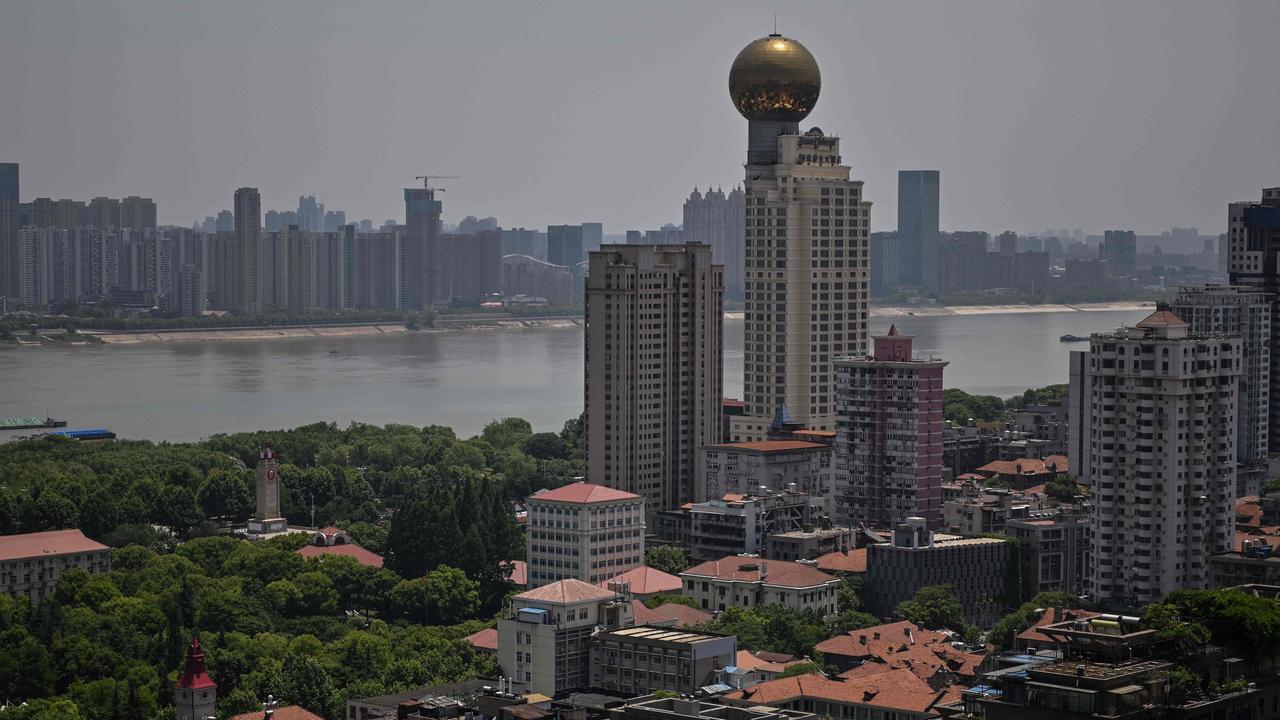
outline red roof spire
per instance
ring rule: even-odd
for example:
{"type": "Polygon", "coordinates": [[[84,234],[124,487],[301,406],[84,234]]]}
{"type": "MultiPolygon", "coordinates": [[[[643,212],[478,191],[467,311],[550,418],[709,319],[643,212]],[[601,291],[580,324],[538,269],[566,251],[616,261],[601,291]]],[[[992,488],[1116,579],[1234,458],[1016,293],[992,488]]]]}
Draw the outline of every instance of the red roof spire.
{"type": "Polygon", "coordinates": [[[205,654],[197,637],[193,638],[187,650],[187,657],[184,671],[177,683],[178,688],[193,690],[217,688],[216,684],[207,673],[205,665],[205,654]]]}
{"type": "Polygon", "coordinates": [[[896,323],[891,323],[891,326],[888,332],[888,336],[898,336],[899,334],[896,328],[896,323]]]}

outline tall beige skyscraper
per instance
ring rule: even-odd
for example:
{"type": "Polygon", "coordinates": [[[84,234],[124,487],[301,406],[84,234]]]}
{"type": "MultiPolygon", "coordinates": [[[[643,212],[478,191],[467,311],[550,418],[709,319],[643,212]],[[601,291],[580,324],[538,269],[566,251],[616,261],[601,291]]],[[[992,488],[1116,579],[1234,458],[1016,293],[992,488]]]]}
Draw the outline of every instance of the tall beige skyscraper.
{"type": "Polygon", "coordinates": [[[703,244],[671,245],[607,245],[604,250],[590,253],[586,292],[586,449],[589,481],[642,496],[650,513],[672,508],[692,500],[696,458],[700,446],[719,443],[722,423],[723,267],[712,263],[711,247],[703,244]]]}
{"type": "Polygon", "coordinates": [[[730,72],[729,87],[734,105],[749,122],[745,185],[745,266],[744,415],[734,419],[731,432],[735,441],[764,440],[772,418],[784,408],[792,419],[815,429],[835,430],[835,357],[866,353],[870,203],[863,199],[862,182],[849,179],[850,168],[842,163],[838,139],[814,128],[801,134],[799,126],[818,98],[822,78],[813,56],[799,42],[774,34],[750,43],[739,53],[730,72]]]}
{"type": "Polygon", "coordinates": [[[235,191],[234,200],[235,246],[235,288],[233,298],[233,312],[245,315],[260,313],[262,307],[261,296],[261,203],[259,191],[255,188],[244,187],[235,191]]]}

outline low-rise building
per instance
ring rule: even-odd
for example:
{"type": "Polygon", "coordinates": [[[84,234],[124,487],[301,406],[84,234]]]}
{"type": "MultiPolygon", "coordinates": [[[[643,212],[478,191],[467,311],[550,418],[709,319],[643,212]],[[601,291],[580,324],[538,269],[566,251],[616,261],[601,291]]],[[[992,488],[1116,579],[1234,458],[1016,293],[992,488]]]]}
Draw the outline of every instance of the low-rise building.
{"type": "Polygon", "coordinates": [[[78,529],[63,530],[0,536],[0,593],[11,595],[25,595],[33,601],[40,601],[52,594],[63,572],[72,567],[78,567],[90,573],[110,572],[111,548],[91,540],[78,529]]]}
{"type": "Polygon", "coordinates": [[[753,556],[730,555],[718,560],[706,561],[679,574],[684,583],[684,595],[695,600],[703,610],[723,611],[731,607],[751,608],[763,605],[780,604],[796,610],[813,609],[823,615],[836,614],[836,592],[841,581],[807,564],[776,560],[768,560],[753,556]]]}
{"type": "Polygon", "coordinates": [[[1019,557],[1023,599],[1029,599],[1042,592],[1060,591],[1075,595],[1084,594],[1088,566],[1090,525],[1087,513],[1045,512],[1022,518],[1009,520],[1003,533],[1017,539],[1020,545],[1019,557]]]}
{"type": "Polygon", "coordinates": [[[701,502],[719,499],[730,493],[752,495],[766,490],[777,493],[794,490],[833,501],[832,444],[805,440],[772,440],[732,443],[708,446],[701,448],[697,500],[701,502]]]}
{"type": "MultiPolygon", "coordinates": [[[[752,685],[775,679],[794,665],[812,662],[807,658],[798,658],[782,653],[773,653],[765,651],[752,651],[744,649],[738,649],[733,667],[740,673],[749,675],[752,685]]],[[[750,685],[741,685],[740,689],[750,685]]]]}
{"type": "Polygon", "coordinates": [[[595,484],[577,482],[552,490],[540,492],[528,498],[527,533],[528,586],[534,588],[563,579],[571,578],[595,584],[642,565],[644,554],[644,500],[639,495],[595,484]]]}
{"type": "Polygon", "coordinates": [[[904,620],[849,631],[820,642],[815,647],[815,651],[822,654],[825,663],[843,674],[860,667],[870,664],[867,672],[886,668],[911,667],[920,670],[920,676],[929,682],[940,671],[951,673],[956,677],[972,677],[985,658],[985,652],[970,653],[954,645],[957,637],[951,632],[925,629],[909,621],[904,620]]]}
{"type": "Polygon", "coordinates": [[[1280,555],[1276,552],[1280,547],[1280,537],[1271,537],[1237,534],[1236,544],[1238,549],[1231,552],[1221,553],[1210,556],[1209,561],[1210,586],[1214,588],[1224,588],[1245,585],[1280,585],[1280,555]]]}
{"type": "Polygon", "coordinates": [[[791,709],[781,709],[764,705],[743,706],[723,704],[710,697],[691,698],[687,697],[672,697],[666,694],[634,698],[621,706],[610,710],[610,720],[818,720],[818,716],[810,712],[791,709]]]}
{"type": "Polygon", "coordinates": [[[1060,474],[1068,472],[1068,457],[1061,455],[1051,455],[1042,459],[1036,458],[1022,458],[992,461],[976,469],[976,473],[1007,482],[1014,490],[1024,490],[1033,486],[1045,484],[1053,480],[1060,474]]]}
{"type": "Polygon", "coordinates": [[[984,487],[982,482],[960,482],[960,491],[957,496],[943,500],[943,528],[950,533],[964,535],[997,534],[1003,532],[1006,524],[1010,519],[1028,516],[1030,506],[1027,498],[1018,493],[1003,489],[984,487]]]}
{"type": "Polygon", "coordinates": [[[900,602],[910,599],[925,586],[949,585],[963,607],[968,621],[983,627],[991,627],[1004,613],[1010,557],[1009,542],[995,538],[965,538],[949,535],[936,535],[927,528],[922,518],[908,518],[907,522],[895,528],[892,543],[868,546],[867,582],[863,586],[864,601],[870,613],[880,616],[889,616],[900,602]]]}
{"type": "Polygon", "coordinates": [[[847,552],[855,546],[855,531],[850,528],[825,526],[827,527],[809,527],[769,535],[766,540],[765,556],[771,559],[795,561],[804,560],[816,560],[820,557],[835,553],[847,552]]]}
{"type": "Polygon", "coordinates": [[[835,575],[865,575],[867,564],[867,547],[849,549],[848,551],[828,553],[815,559],[815,566],[822,571],[835,575]]]}
{"type": "Polygon", "coordinates": [[[767,539],[772,535],[821,526],[829,526],[826,501],[822,498],[791,490],[780,492],[762,492],[747,495],[727,494],[723,499],[693,504],[686,512],[689,520],[688,553],[691,561],[700,562],[737,554],[767,554],[767,539]]]}
{"type": "Polygon", "coordinates": [[[615,576],[597,584],[601,587],[621,592],[625,587],[625,592],[637,600],[645,600],[656,595],[664,593],[679,594],[682,587],[681,578],[645,565],[615,576]]]}
{"type": "Polygon", "coordinates": [[[736,637],[661,627],[636,626],[598,632],[593,639],[591,646],[591,687],[607,692],[635,696],[661,691],[689,694],[714,683],[718,671],[734,664],[736,649],[736,637]]]}
{"type": "Polygon", "coordinates": [[[802,675],[768,681],[747,689],[730,692],[724,696],[725,702],[747,706],[768,706],[786,709],[801,709],[816,714],[820,717],[874,720],[922,720],[936,716],[935,706],[953,701],[958,698],[963,686],[958,685],[937,689],[931,687],[908,669],[896,669],[858,678],[832,679],[819,674],[802,675]]]}
{"type": "Polygon", "coordinates": [[[498,623],[498,661],[520,691],[541,693],[553,697],[570,690],[590,687],[590,638],[600,628],[621,628],[633,625],[633,605],[629,597],[574,579],[565,579],[512,596],[507,612],[498,623]]]}

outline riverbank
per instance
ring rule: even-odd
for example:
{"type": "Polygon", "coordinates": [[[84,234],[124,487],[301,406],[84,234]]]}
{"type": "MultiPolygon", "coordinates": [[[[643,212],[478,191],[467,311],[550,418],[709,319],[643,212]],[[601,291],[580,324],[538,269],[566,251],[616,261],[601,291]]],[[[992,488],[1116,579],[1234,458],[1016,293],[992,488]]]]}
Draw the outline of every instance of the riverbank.
{"type": "MultiPolygon", "coordinates": [[[[1012,315],[1077,312],[1134,311],[1154,310],[1155,306],[1154,302],[1112,302],[1107,303],[1053,304],[1029,305],[1025,304],[972,306],[912,306],[888,307],[872,306],[868,313],[871,318],[925,317],[940,317],[951,316],[962,317],[986,315],[1012,315]]],[[[742,320],[745,316],[743,312],[725,312],[726,319],[742,320]]]]}

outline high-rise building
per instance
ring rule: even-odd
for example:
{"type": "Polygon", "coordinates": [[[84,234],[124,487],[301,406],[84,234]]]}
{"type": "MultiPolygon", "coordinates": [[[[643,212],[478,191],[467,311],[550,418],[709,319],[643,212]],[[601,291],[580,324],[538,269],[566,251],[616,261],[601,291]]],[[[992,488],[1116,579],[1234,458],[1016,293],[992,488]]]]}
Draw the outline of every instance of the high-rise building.
{"type": "Polygon", "coordinates": [[[234,259],[232,311],[246,316],[261,312],[261,203],[259,191],[255,188],[244,187],[236,190],[234,197],[234,232],[235,248],[234,259]]]}
{"type": "MultiPolygon", "coordinates": [[[[941,296],[960,294],[986,288],[984,281],[988,260],[987,243],[989,234],[978,231],[962,231],[942,234],[939,241],[937,293],[941,296]]],[[[875,272],[874,255],[872,271],[875,272]]]]}
{"type": "Polygon", "coordinates": [[[1103,242],[1099,249],[1101,259],[1107,262],[1109,273],[1113,276],[1132,276],[1136,271],[1137,247],[1136,235],[1134,231],[1112,230],[1106,230],[1104,236],[1103,242]]]}
{"type": "Polygon", "coordinates": [[[640,495],[590,483],[578,482],[528,497],[527,550],[528,585],[534,588],[571,577],[594,585],[642,565],[644,558],[645,501],[640,495]]]}
{"type": "Polygon", "coordinates": [[[117,229],[122,227],[122,205],[120,200],[106,197],[96,197],[88,202],[88,224],[92,226],[107,229],[117,229]]]}
{"type": "Polygon", "coordinates": [[[301,230],[317,232],[323,231],[324,217],[325,212],[323,203],[318,203],[314,195],[299,196],[299,203],[297,211],[297,223],[301,230]]]}
{"type": "Polygon", "coordinates": [[[741,301],[743,297],[744,266],[745,195],[740,188],[735,188],[727,195],[719,189],[708,189],[704,196],[695,188],[683,205],[683,241],[707,244],[712,247],[714,262],[725,267],[726,300],[741,301]]]}
{"type": "Polygon", "coordinates": [[[574,268],[584,260],[584,254],[585,242],[583,225],[550,225],[547,229],[547,259],[551,264],[574,268]]]}
{"type": "Polygon", "coordinates": [[[997,246],[999,254],[1010,256],[1015,255],[1018,251],[1018,238],[1017,234],[1011,231],[1005,231],[1000,234],[997,239],[997,246]]]}
{"type": "Polygon", "coordinates": [[[504,255],[523,255],[531,257],[545,259],[545,237],[538,230],[522,228],[502,229],[503,245],[502,251],[504,255]]]}
{"type": "Polygon", "coordinates": [[[947,362],[933,359],[916,359],[912,353],[913,337],[899,334],[896,327],[892,325],[887,335],[874,338],[874,351],[869,357],[836,361],[837,389],[837,441],[835,457],[836,524],[853,527],[860,523],[876,528],[891,528],[911,517],[921,517],[936,528],[940,520],[941,502],[943,434],[943,370],[947,362]]]}
{"type": "Polygon", "coordinates": [[[204,310],[205,296],[205,289],[201,271],[194,265],[184,265],[179,272],[169,301],[170,312],[178,316],[200,316],[204,310]]]}
{"type": "MultiPolygon", "coordinates": [[[[1280,186],[1263,189],[1261,202],[1242,202],[1229,204],[1228,258],[1230,284],[1255,288],[1267,294],[1271,302],[1272,318],[1280,317],[1280,186]]],[[[1280,332],[1273,332],[1269,343],[1270,377],[1268,418],[1278,418],[1269,425],[1268,449],[1280,450],[1280,332]]]]}
{"type": "Polygon", "coordinates": [[[21,303],[33,308],[43,308],[53,303],[59,303],[71,298],[73,265],[74,261],[66,231],[53,228],[35,228],[30,227],[19,230],[21,245],[21,284],[22,294],[19,298],[21,303]]]}
{"type": "Polygon", "coordinates": [[[870,203],[862,197],[862,182],[849,179],[850,168],[842,163],[838,138],[813,128],[801,135],[798,127],[818,98],[821,81],[819,67],[808,50],[794,40],[775,34],[749,43],[734,60],[729,79],[731,99],[748,122],[748,145],[745,186],[745,268],[744,415],[733,419],[733,441],[763,440],[776,412],[783,407],[794,420],[812,429],[835,429],[834,357],[862,354],[866,350],[870,203]]]}
{"type": "Polygon", "coordinates": [[[22,240],[19,234],[20,225],[19,220],[19,163],[0,163],[0,297],[17,298],[22,297],[22,240]]]}
{"type": "Polygon", "coordinates": [[[572,273],[566,268],[548,263],[537,258],[521,254],[511,254],[502,258],[502,291],[506,297],[525,296],[545,299],[549,305],[563,307],[570,305],[573,300],[573,282],[572,273]]]}
{"type": "Polygon", "coordinates": [[[723,268],[713,264],[709,245],[615,245],[591,254],[586,287],[586,448],[588,477],[593,481],[643,496],[653,513],[693,501],[698,448],[720,442],[722,418],[723,268]]]}
{"type": "Polygon", "coordinates": [[[901,281],[899,262],[899,252],[898,235],[896,230],[870,233],[870,292],[872,297],[883,297],[894,293],[901,281]]]}
{"type": "Polygon", "coordinates": [[[264,308],[285,309],[289,304],[289,238],[301,232],[295,224],[277,231],[269,231],[262,237],[261,300],[264,308]]]}
{"type": "Polygon", "coordinates": [[[439,285],[439,241],[442,204],[435,196],[436,188],[405,188],[406,220],[405,231],[402,237],[402,268],[404,276],[402,299],[410,309],[428,309],[436,302],[439,285]]]}
{"type": "Polygon", "coordinates": [[[402,288],[401,233],[393,227],[390,232],[365,232],[357,233],[354,240],[354,269],[352,289],[352,307],[358,308],[395,309],[403,307],[401,292],[402,288]]]}
{"type": "Polygon", "coordinates": [[[441,236],[440,245],[441,280],[441,298],[461,305],[474,305],[487,295],[502,292],[502,231],[488,228],[472,234],[446,234],[441,236]]]}
{"type": "Polygon", "coordinates": [[[1091,489],[1089,590],[1097,601],[1138,605],[1156,601],[1176,589],[1206,587],[1210,555],[1232,549],[1236,492],[1236,412],[1243,346],[1238,336],[1192,334],[1183,320],[1167,310],[1158,310],[1135,326],[1092,336],[1089,352],[1072,351],[1070,384],[1071,406],[1069,437],[1078,438],[1070,467],[1091,489]]]}
{"type": "Polygon", "coordinates": [[[586,253],[592,252],[601,249],[603,242],[603,230],[602,223],[594,222],[582,223],[583,239],[583,246],[584,260],[586,253]]]}
{"type": "Polygon", "coordinates": [[[347,224],[345,211],[337,210],[325,211],[323,223],[323,232],[337,232],[347,224]]]}
{"type": "Polygon", "coordinates": [[[121,215],[120,226],[136,230],[153,229],[157,228],[157,211],[154,199],[135,196],[129,196],[120,201],[120,211],[121,215]]]}
{"type": "Polygon", "coordinates": [[[1238,462],[1245,465],[1266,463],[1269,452],[1272,314],[1271,301],[1265,292],[1245,286],[1209,286],[1179,288],[1170,306],[1170,311],[1188,323],[1189,332],[1195,334],[1229,334],[1241,337],[1243,351],[1237,406],[1238,412],[1236,449],[1238,462]]]}
{"type": "Polygon", "coordinates": [[[936,291],[938,280],[938,261],[940,172],[935,170],[898,171],[898,234],[902,255],[900,262],[905,282],[916,285],[926,292],[936,291]]]}

